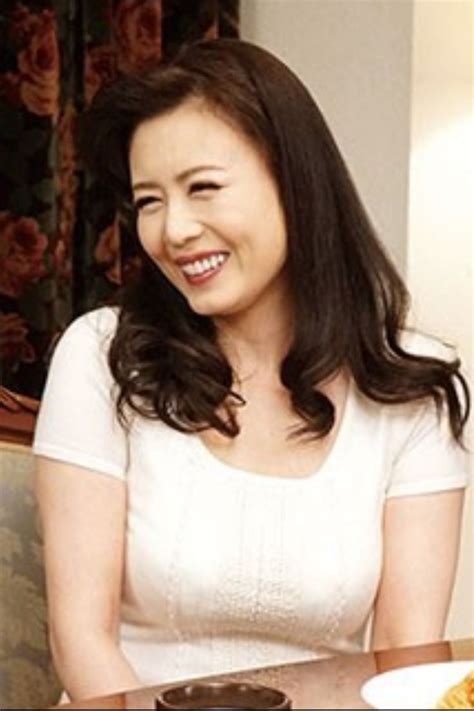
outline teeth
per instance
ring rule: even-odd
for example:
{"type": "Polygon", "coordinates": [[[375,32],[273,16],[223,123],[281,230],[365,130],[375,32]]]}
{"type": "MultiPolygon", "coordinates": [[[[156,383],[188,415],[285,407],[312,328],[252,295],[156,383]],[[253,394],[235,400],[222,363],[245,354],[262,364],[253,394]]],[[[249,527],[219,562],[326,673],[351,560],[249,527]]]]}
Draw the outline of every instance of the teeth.
{"type": "Polygon", "coordinates": [[[225,261],[226,257],[222,254],[218,254],[202,260],[197,260],[194,262],[187,264],[182,267],[182,271],[186,274],[192,276],[201,275],[206,272],[215,269],[225,261]]]}

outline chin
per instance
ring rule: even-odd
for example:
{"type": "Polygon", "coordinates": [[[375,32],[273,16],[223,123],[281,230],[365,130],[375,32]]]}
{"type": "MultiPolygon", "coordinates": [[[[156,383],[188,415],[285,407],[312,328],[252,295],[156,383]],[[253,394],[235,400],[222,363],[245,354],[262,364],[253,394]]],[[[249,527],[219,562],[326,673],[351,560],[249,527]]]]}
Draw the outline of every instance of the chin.
{"type": "Polygon", "coordinates": [[[239,310],[235,305],[227,304],[223,303],[222,300],[213,300],[197,299],[188,301],[189,307],[198,315],[210,317],[229,316],[239,310]]]}

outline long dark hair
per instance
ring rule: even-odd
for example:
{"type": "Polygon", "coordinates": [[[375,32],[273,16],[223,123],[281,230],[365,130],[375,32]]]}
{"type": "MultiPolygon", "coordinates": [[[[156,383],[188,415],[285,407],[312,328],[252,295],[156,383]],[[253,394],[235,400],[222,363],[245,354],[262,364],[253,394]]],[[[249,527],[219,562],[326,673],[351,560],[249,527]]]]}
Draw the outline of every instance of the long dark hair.
{"type": "MultiPolygon", "coordinates": [[[[335,422],[334,404],[317,387],[344,367],[349,369],[360,391],[376,402],[395,404],[432,398],[439,412],[447,404],[451,433],[459,442],[469,413],[469,394],[458,360],[410,354],[401,346],[409,302],[408,291],[376,236],[339,151],[319,109],[305,87],[285,65],[266,51],[242,40],[222,39],[189,45],[170,64],[161,64],[139,75],[125,77],[99,92],[86,116],[83,131],[86,163],[116,197],[118,209],[132,222],[128,154],[132,134],[141,122],[175,108],[190,98],[200,98],[244,133],[263,151],[278,188],[285,215],[288,239],[288,268],[295,309],[293,344],[281,363],[280,380],[290,392],[293,408],[303,421],[295,434],[313,437],[326,436],[335,422]]],[[[239,433],[235,406],[243,403],[232,389],[236,376],[217,342],[217,334],[212,319],[195,314],[185,300],[143,253],[144,266],[139,278],[127,285],[119,295],[119,321],[109,352],[109,365],[119,388],[117,410],[124,421],[125,404],[146,417],[158,418],[180,431],[194,432],[211,427],[231,437],[239,433]]]]}

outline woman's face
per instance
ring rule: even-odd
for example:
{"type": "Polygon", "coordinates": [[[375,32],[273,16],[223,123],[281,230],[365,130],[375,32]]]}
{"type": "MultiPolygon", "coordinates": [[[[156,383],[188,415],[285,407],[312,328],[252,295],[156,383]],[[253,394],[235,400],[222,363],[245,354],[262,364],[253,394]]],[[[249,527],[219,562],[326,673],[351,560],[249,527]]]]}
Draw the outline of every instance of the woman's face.
{"type": "Polygon", "coordinates": [[[195,312],[209,316],[229,316],[245,312],[258,304],[280,300],[286,289],[284,270],[287,254],[287,243],[285,221],[275,182],[259,152],[247,138],[202,104],[195,100],[186,102],[170,112],[139,124],[132,138],[130,150],[130,167],[139,238],[146,252],[175,287],[181,292],[195,312]]]}

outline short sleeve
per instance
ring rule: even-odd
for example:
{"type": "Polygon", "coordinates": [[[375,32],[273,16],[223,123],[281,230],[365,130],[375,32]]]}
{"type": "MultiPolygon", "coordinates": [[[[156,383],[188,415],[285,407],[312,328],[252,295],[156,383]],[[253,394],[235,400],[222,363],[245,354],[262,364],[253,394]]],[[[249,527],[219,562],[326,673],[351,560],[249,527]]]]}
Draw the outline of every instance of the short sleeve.
{"type": "Polygon", "coordinates": [[[396,455],[393,461],[387,497],[391,497],[435,492],[468,486],[469,455],[453,438],[449,431],[447,420],[447,415],[443,412],[439,418],[435,406],[430,404],[422,407],[412,422],[405,440],[396,455]]]}
{"type": "MultiPolygon", "coordinates": [[[[394,418],[395,441],[390,476],[386,496],[391,497],[429,493],[467,487],[469,481],[469,469],[470,459],[469,452],[454,440],[450,430],[448,412],[445,404],[439,413],[432,399],[421,403],[406,405],[394,418]]],[[[454,351],[438,343],[434,345],[432,341],[420,341],[419,337],[415,343],[416,348],[409,350],[425,354],[433,354],[446,360],[452,360],[456,355],[454,351]]]]}
{"type": "Polygon", "coordinates": [[[117,322],[116,311],[108,306],[79,317],[69,326],[61,337],[53,355],[35,429],[32,453],[68,462],[125,480],[128,461],[128,449],[126,432],[117,419],[113,394],[114,383],[107,361],[107,350],[117,322]]]}

